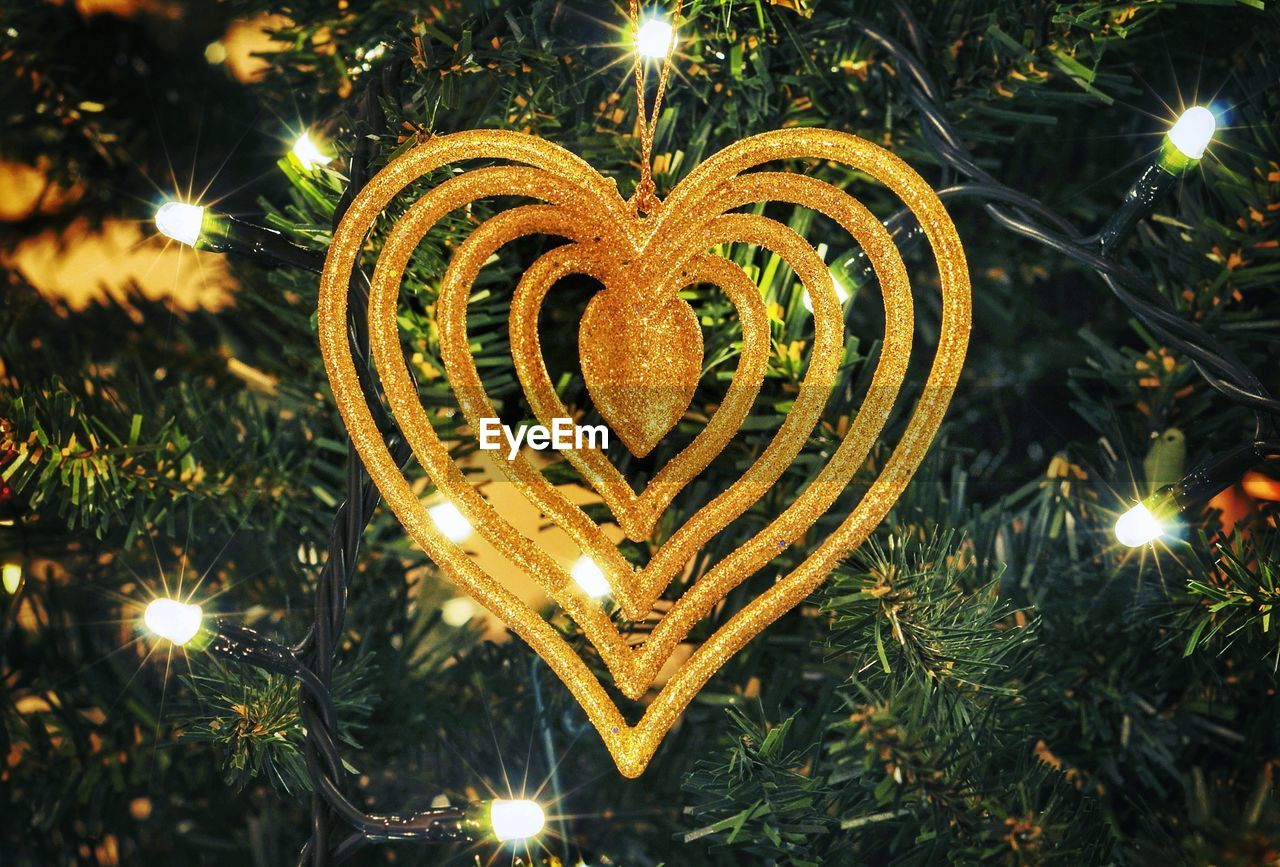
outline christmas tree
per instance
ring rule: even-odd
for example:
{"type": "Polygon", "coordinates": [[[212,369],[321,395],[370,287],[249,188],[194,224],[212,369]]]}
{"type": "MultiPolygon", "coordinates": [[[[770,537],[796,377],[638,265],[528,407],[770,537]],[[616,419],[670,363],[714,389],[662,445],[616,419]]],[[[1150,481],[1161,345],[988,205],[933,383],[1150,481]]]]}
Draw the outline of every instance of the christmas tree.
{"type": "Polygon", "coordinates": [[[697,0],[659,4],[478,0],[265,3],[260,0],[84,0],[0,6],[3,313],[0,317],[0,720],[6,864],[766,864],[1280,864],[1277,541],[1277,299],[1267,295],[1280,260],[1280,17],[1264,0],[1156,2],[697,0]],[[829,158],[774,159],[790,190],[842,188],[874,216],[860,245],[831,213],[738,193],[770,182],[745,172],[685,202],[678,186],[752,136],[777,130],[771,142],[863,140],[861,154],[891,153],[920,174],[955,222],[973,289],[966,365],[931,449],[899,496],[881,496],[920,408],[939,397],[930,367],[964,355],[953,266],[929,206],[906,208],[878,170],[829,158]],[[802,598],[715,666],[633,780],[602,712],[565,673],[570,655],[633,724],[734,625],[828,550],[865,498],[886,510],[802,598]],[[768,238],[706,237],[697,262],[751,279],[688,276],[671,313],[623,305],[590,312],[630,264],[622,237],[673,202],[736,227],[772,225],[768,238]],[[527,445],[542,414],[528,371],[545,375],[544,403],[622,437],[599,453],[640,491],[740,404],[732,438],[649,523],[601,497],[590,465],[527,445]],[[710,603],[646,678],[628,684],[588,621],[603,620],[636,652],[663,642],[663,615],[797,503],[831,500],[710,603]],[[666,553],[781,440],[814,399],[814,421],[742,508],[679,558],[666,553]],[[878,401],[881,366],[899,364],[905,385],[865,456],[834,486],[823,468],[867,427],[859,408],[878,401]],[[500,430],[521,435],[522,482],[483,443],[458,372],[470,364],[500,430]],[[600,174],[568,188],[549,170],[502,171],[494,141],[575,157],[600,174]],[[446,209],[387,277],[415,199],[490,182],[491,192],[446,209]],[[482,149],[426,166],[388,207],[370,207],[393,167],[473,139],[482,149]],[[636,568],[673,561],[674,577],[651,606],[603,561],[605,547],[636,568]],[[662,377],[628,391],[596,387],[639,357],[655,371],[693,369],[681,400],[662,377]],[[527,306],[528,272],[559,268],[557,232],[589,262],[559,275],[542,309],[527,306]],[[494,577],[509,603],[463,592],[470,569],[494,577]],[[505,219],[515,241],[498,257],[473,238],[505,219]],[[424,425],[414,428],[385,370],[397,363],[424,425]],[[615,201],[632,211],[610,225],[584,190],[615,201]],[[422,439],[438,441],[454,482],[431,470],[422,439]],[[351,352],[350,379],[335,374],[334,344],[351,352]],[[528,636],[549,636],[563,654],[534,653],[528,636]],[[819,400],[805,376],[828,364],[819,400]],[[476,259],[470,282],[452,263],[476,259]]]}

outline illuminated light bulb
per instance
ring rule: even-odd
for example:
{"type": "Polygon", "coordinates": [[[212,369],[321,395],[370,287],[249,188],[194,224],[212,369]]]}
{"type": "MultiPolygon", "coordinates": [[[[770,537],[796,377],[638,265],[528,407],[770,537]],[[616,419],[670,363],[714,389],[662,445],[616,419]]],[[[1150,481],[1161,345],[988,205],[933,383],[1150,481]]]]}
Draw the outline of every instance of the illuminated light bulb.
{"type": "Polygon", "coordinates": [[[473,528],[468,520],[452,502],[442,502],[428,509],[428,513],[437,527],[448,539],[456,543],[462,542],[472,534],[473,528]]]}
{"type": "Polygon", "coordinates": [[[1166,529],[1159,519],[1145,503],[1139,503],[1119,517],[1114,528],[1115,536],[1120,543],[1131,548],[1147,544],[1163,536],[1166,529]]]}
{"type": "Polygon", "coordinates": [[[494,800],[490,807],[490,825],[496,839],[502,842],[527,839],[536,835],[542,830],[545,824],[545,813],[538,804],[529,800],[494,800]]]}
{"type": "Polygon", "coordinates": [[[1177,150],[1189,159],[1196,160],[1200,159],[1214,135],[1216,128],[1216,120],[1214,114],[1207,108],[1200,106],[1193,106],[1182,114],[1168,133],[1168,139],[1177,150]]]}
{"type": "Polygon", "coordinates": [[[205,211],[205,207],[179,202],[170,201],[162,205],[156,212],[155,223],[159,232],[169,238],[189,246],[194,246],[200,237],[205,211]]]}
{"type": "Polygon", "coordinates": [[[333,157],[323,152],[310,136],[309,132],[304,131],[296,140],[291,150],[292,153],[297,159],[304,169],[310,170],[319,165],[325,165],[332,161],[333,157]]]}
{"type": "Polygon", "coordinates": [[[4,563],[0,575],[4,588],[10,595],[17,593],[22,583],[23,571],[21,563],[4,563]]]}
{"type": "Polygon", "coordinates": [[[441,607],[441,619],[447,625],[457,628],[466,625],[474,616],[477,607],[469,599],[462,597],[455,597],[445,602],[441,607]]]}
{"type": "Polygon", "coordinates": [[[610,587],[602,570],[591,558],[584,556],[576,561],[571,570],[571,576],[578,585],[585,593],[593,598],[603,597],[610,593],[610,587]]]}
{"type": "Polygon", "coordinates": [[[144,623],[151,632],[170,641],[176,645],[182,646],[189,642],[201,630],[203,615],[201,607],[195,604],[188,604],[166,598],[158,598],[148,604],[144,613],[144,623]]]}
{"type": "Polygon", "coordinates": [[[645,21],[639,28],[636,35],[636,46],[639,53],[642,57],[660,59],[666,57],[669,51],[673,50],[676,42],[674,31],[670,23],[662,19],[655,18],[645,21]]]}
{"type": "MultiPolygon", "coordinates": [[[[839,303],[842,307],[849,299],[852,295],[842,281],[833,274],[832,279],[839,303]]],[[[802,298],[802,302],[805,309],[812,313],[813,311],[812,301],[807,291],[804,291],[802,298]]]]}

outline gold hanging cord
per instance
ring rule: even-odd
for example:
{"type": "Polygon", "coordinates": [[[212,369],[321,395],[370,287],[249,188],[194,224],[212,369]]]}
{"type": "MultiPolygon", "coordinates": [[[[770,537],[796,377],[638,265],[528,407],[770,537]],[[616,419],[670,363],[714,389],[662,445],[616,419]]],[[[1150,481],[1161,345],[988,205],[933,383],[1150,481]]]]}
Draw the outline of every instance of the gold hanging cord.
{"type": "MultiPolygon", "coordinates": [[[[679,24],[683,0],[677,0],[672,15],[672,40],[667,49],[661,68],[652,113],[646,112],[646,60],[636,45],[634,71],[641,139],[641,176],[632,201],[637,212],[648,214],[655,210],[660,203],[652,175],[652,150],[657,121],[663,100],[672,62],[676,30],[679,24]]],[[[638,38],[640,28],[639,15],[639,0],[629,0],[629,14],[633,38],[638,38]]]]}

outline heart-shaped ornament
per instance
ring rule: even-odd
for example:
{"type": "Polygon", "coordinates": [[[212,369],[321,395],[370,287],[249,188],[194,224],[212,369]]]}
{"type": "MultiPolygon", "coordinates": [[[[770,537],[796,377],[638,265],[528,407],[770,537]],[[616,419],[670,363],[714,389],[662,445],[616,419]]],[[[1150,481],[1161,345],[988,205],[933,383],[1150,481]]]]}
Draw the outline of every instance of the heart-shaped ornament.
{"type": "Polygon", "coordinates": [[[700,165],[645,217],[619,195],[615,184],[568,151],[543,139],[505,131],[473,131],[432,138],[398,156],[361,190],[335,232],[321,281],[319,308],[320,343],[336,402],[366,469],[410,536],[454,580],[538,652],[578,699],[625,776],[638,776],[690,700],[722,664],[761,630],[804,599],[882,520],[918,467],[942,419],[960,374],[970,326],[970,286],[963,251],[953,223],[926,182],[893,154],[850,134],[818,129],[789,129],[740,140],[700,165]],[[509,524],[461,474],[419,400],[398,339],[397,306],[402,274],[421,239],[447,214],[495,195],[534,200],[486,219],[457,248],[442,281],[436,311],[442,358],[460,408],[474,431],[495,413],[470,351],[466,325],[467,302],[482,266],[508,242],[533,234],[558,236],[569,242],[544,254],[526,270],[512,297],[510,328],[513,361],[530,406],[544,426],[568,415],[543,362],[537,325],[540,306],[557,281],[568,274],[588,274],[604,286],[589,302],[577,335],[583,376],[594,405],[628,450],[640,457],[652,451],[686,412],[702,370],[702,339],[696,311],[677,294],[692,283],[716,284],[732,302],[742,327],[742,351],[734,381],[704,430],[637,493],[599,448],[566,449],[562,454],[601,496],[627,537],[645,541],[672,500],[733,438],[758,394],[769,349],[769,326],[760,292],[740,267],[710,251],[732,243],[756,244],[774,253],[798,275],[814,308],[815,333],[810,362],[792,407],[771,441],[738,481],[700,509],[659,546],[643,569],[629,564],[603,530],[543,477],[526,455],[496,452],[502,472],[600,567],[624,616],[640,620],[707,541],[762,498],[804,447],[834,386],[843,349],[843,316],[830,273],[814,247],[780,222],[734,209],[770,200],[811,208],[841,226],[867,253],[882,289],[886,326],[881,352],[865,401],[826,464],[788,507],[685,590],[639,646],[629,645],[601,604],[578,588],[566,568],[509,524]],[[368,233],[385,208],[413,182],[445,165],[478,159],[507,163],[456,173],[415,201],[393,225],[374,270],[368,308],[371,349],[386,401],[422,468],[433,483],[512,564],[532,575],[593,643],[619,690],[632,701],[644,697],[675,648],[724,596],[788,548],[831,508],[878,440],[905,376],[913,328],[911,292],[904,263],[886,230],[868,210],[840,189],[807,175],[749,170],[776,161],[804,159],[836,162],[871,176],[891,189],[914,213],[935,253],[942,296],[941,330],[930,374],[900,441],[861,501],[810,554],[716,630],[666,682],[632,726],[591,670],[556,629],[439,531],[389,452],[365,396],[348,339],[348,284],[368,233]]]}

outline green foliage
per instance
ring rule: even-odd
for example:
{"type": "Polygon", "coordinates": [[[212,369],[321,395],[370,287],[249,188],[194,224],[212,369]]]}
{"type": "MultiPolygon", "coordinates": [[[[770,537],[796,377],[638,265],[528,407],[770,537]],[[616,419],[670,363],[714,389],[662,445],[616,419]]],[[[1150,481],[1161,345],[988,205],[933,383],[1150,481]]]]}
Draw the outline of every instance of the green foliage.
{"type": "MultiPolygon", "coordinates": [[[[294,679],[256,669],[233,672],[215,658],[202,655],[191,657],[191,672],[181,677],[198,704],[184,715],[187,720],[184,737],[212,745],[224,758],[224,779],[227,785],[241,790],[252,781],[263,780],[285,792],[297,793],[311,790],[304,751],[305,726],[299,714],[299,687],[294,679]]],[[[339,668],[333,682],[334,707],[340,716],[341,738],[348,747],[360,747],[353,734],[364,726],[374,701],[367,691],[367,657],[354,665],[339,668]]]]}
{"type": "Polygon", "coordinates": [[[824,781],[805,771],[809,758],[804,751],[788,748],[787,739],[794,717],[768,728],[754,722],[741,711],[730,709],[727,713],[739,736],[727,755],[697,762],[686,783],[691,790],[702,795],[689,809],[696,817],[705,818],[729,812],[727,816],[683,835],[686,844],[714,835],[724,838],[723,846],[761,858],[774,858],[797,867],[819,863],[799,854],[811,850],[813,838],[833,832],[835,823],[821,809],[832,796],[824,781]]]}
{"type": "Polygon", "coordinates": [[[1186,620],[1182,627],[1189,630],[1185,652],[1188,656],[1201,649],[1216,649],[1223,653],[1238,641],[1257,648],[1271,657],[1273,668],[1280,667],[1280,644],[1273,631],[1273,617],[1280,599],[1276,570],[1280,558],[1275,551],[1276,539],[1267,537],[1261,545],[1251,544],[1247,538],[1237,537],[1232,545],[1219,547],[1220,559],[1211,566],[1204,564],[1202,577],[1187,581],[1186,620]]]}
{"type": "MultiPolygon", "coordinates": [[[[949,532],[916,545],[891,535],[886,548],[874,540],[854,553],[855,573],[839,572],[833,578],[822,607],[833,614],[829,642],[832,653],[848,653],[850,648],[872,648],[884,674],[903,680],[914,680],[925,689],[944,689],[961,694],[969,690],[998,689],[999,674],[1006,668],[1002,658],[1017,646],[1008,639],[1018,633],[1000,628],[1008,615],[997,598],[999,575],[990,577],[982,587],[972,587],[974,564],[970,552],[953,548],[949,532]]],[[[854,668],[862,671],[871,659],[854,659],[854,668]]]]}
{"type": "Polygon", "coordinates": [[[900,858],[926,864],[941,847],[960,863],[1001,850],[1043,846],[1057,818],[1053,810],[1030,811],[1028,804],[1052,794],[1056,780],[1030,766],[1024,702],[1015,673],[1023,670],[1034,634],[995,599],[995,577],[979,582],[971,552],[954,546],[946,534],[918,542],[891,535],[884,545],[869,545],[856,553],[853,568],[838,572],[821,596],[829,624],[826,654],[848,678],[838,689],[840,704],[822,720],[823,734],[815,743],[784,746],[795,717],[766,732],[739,712],[730,712],[740,740],[727,753],[701,762],[686,784],[696,799],[691,809],[704,826],[686,836],[687,841],[714,835],[722,848],[795,865],[838,863],[838,852],[849,846],[870,859],[884,840],[895,839],[900,858]],[[1015,767],[1022,786],[1010,788],[1002,783],[1015,767]]]}
{"type": "Polygon", "coordinates": [[[164,421],[152,431],[141,412],[128,412],[119,399],[94,400],[92,395],[80,395],[55,378],[45,389],[18,391],[6,403],[9,426],[27,433],[25,439],[7,438],[0,447],[12,455],[2,474],[17,496],[27,495],[27,506],[55,515],[72,531],[84,529],[102,538],[109,530],[125,529],[127,536],[159,520],[189,498],[221,504],[228,528],[261,496],[287,496],[295,466],[285,467],[272,443],[276,427],[252,402],[233,397],[208,405],[205,394],[182,383],[149,405],[164,421]],[[220,416],[237,420],[226,428],[208,428],[207,419],[220,416]]]}

